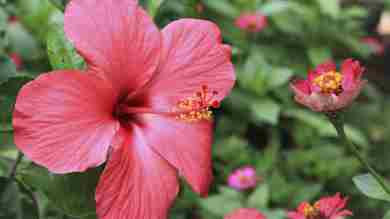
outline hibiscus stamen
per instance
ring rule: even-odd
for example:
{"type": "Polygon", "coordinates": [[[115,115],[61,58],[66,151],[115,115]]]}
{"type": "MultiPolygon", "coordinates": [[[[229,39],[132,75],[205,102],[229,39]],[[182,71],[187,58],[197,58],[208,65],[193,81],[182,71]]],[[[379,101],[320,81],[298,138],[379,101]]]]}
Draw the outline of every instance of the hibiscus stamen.
{"type": "Polygon", "coordinates": [[[203,85],[200,91],[196,92],[193,96],[180,100],[177,104],[173,112],[179,114],[175,117],[179,120],[189,122],[194,122],[204,120],[212,120],[212,113],[211,108],[219,108],[220,102],[216,98],[219,92],[215,91],[210,92],[207,85],[203,85]]]}
{"type": "Polygon", "coordinates": [[[337,95],[341,93],[343,91],[342,86],[343,75],[340,73],[335,71],[331,71],[317,76],[312,83],[320,88],[322,93],[331,94],[333,93],[337,95]]]}

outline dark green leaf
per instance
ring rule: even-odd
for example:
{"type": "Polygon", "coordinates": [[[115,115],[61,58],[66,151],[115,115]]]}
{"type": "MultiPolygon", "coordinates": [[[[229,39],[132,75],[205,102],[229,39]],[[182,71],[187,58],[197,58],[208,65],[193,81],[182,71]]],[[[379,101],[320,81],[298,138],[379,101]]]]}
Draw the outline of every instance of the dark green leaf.
{"type": "Polygon", "coordinates": [[[65,213],[71,216],[82,217],[90,216],[95,214],[95,203],[94,194],[98,179],[101,172],[100,168],[91,169],[83,173],[76,173],[61,175],[52,174],[45,169],[34,165],[30,165],[19,170],[18,172],[19,176],[22,182],[43,192],[56,207],[65,213]]]}
{"type": "Polygon", "coordinates": [[[360,191],[365,195],[371,198],[376,199],[388,201],[390,202],[390,195],[386,193],[386,192],[371,174],[366,174],[362,175],[356,176],[352,179],[354,183],[360,191]]]}
{"type": "Polygon", "coordinates": [[[4,177],[0,177],[0,219],[38,219],[38,210],[34,205],[31,199],[31,193],[25,189],[22,185],[15,181],[4,177]]]}
{"type": "Polygon", "coordinates": [[[16,75],[16,67],[12,61],[11,60],[11,59],[6,56],[0,56],[0,83],[1,83],[8,80],[8,78],[16,75]]]}
{"type": "Polygon", "coordinates": [[[68,0],[51,0],[49,1],[59,9],[62,11],[64,11],[66,4],[70,1],[68,0]]]}
{"type": "Polygon", "coordinates": [[[18,74],[20,75],[13,76],[8,78],[8,80],[2,83],[0,83],[0,95],[5,96],[12,97],[16,97],[18,93],[18,92],[25,84],[34,79],[34,78],[28,75],[18,74]]]}
{"type": "Polygon", "coordinates": [[[74,48],[72,44],[66,37],[63,28],[63,24],[57,23],[50,28],[47,39],[47,45],[49,57],[50,62],[54,70],[55,69],[83,69],[84,65],[84,61],[78,54],[74,48]]]}

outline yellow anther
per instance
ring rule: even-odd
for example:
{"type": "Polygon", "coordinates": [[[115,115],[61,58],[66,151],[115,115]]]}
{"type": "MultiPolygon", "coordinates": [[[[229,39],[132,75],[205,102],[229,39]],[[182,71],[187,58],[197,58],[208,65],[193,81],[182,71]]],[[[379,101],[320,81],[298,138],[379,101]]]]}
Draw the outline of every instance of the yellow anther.
{"type": "Polygon", "coordinates": [[[212,113],[211,108],[217,108],[219,105],[219,101],[214,99],[219,93],[215,91],[211,92],[210,93],[207,86],[202,86],[200,91],[197,92],[192,96],[179,101],[176,106],[173,110],[174,113],[177,113],[176,119],[187,122],[194,122],[204,120],[212,120],[212,113]]]}
{"type": "Polygon", "coordinates": [[[334,71],[329,71],[331,72],[324,73],[317,77],[313,80],[313,84],[318,86],[321,90],[321,92],[329,94],[333,93],[337,95],[338,94],[342,92],[342,85],[343,75],[338,72],[334,71]]]}
{"type": "Polygon", "coordinates": [[[314,219],[319,215],[319,211],[317,203],[314,206],[309,204],[308,204],[304,207],[303,212],[304,216],[308,219],[314,219]]]}

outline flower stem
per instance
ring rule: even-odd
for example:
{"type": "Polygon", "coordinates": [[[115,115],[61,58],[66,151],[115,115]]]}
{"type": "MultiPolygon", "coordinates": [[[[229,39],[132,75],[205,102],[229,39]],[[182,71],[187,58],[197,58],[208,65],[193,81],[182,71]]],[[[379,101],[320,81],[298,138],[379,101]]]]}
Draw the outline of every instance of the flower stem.
{"type": "Polygon", "coordinates": [[[326,114],[331,122],[335,128],[337,132],[339,137],[348,148],[359,161],[370,173],[376,180],[380,185],[386,193],[390,195],[390,189],[386,183],[383,177],[377,173],[367,160],[360,152],[356,146],[350,141],[346,135],[344,127],[344,120],[343,116],[341,112],[337,113],[335,112],[331,112],[333,113],[328,113],[326,114]]]}
{"type": "Polygon", "coordinates": [[[14,178],[15,176],[18,164],[20,163],[23,157],[23,154],[20,152],[18,152],[16,160],[14,161],[11,167],[8,177],[10,178],[14,178]]]}

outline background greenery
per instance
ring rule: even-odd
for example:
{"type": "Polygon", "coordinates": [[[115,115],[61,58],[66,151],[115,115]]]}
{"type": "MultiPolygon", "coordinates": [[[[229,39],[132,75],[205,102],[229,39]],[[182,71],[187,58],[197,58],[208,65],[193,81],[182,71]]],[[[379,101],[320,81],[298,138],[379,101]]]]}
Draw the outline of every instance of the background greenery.
{"type": "MultiPolygon", "coordinates": [[[[305,75],[308,69],[328,59],[334,59],[338,64],[345,58],[352,57],[360,59],[367,67],[366,77],[382,83],[370,83],[365,89],[358,102],[347,113],[347,134],[365,153],[377,169],[385,176],[390,176],[390,151],[387,147],[390,143],[390,106],[389,95],[382,89],[388,80],[384,74],[387,69],[384,60],[386,56],[375,56],[367,45],[361,44],[361,38],[370,35],[384,5],[379,1],[304,0],[143,0],[142,4],[155,16],[155,21],[161,27],[173,20],[184,17],[193,17],[211,20],[220,25],[225,42],[233,46],[233,61],[236,67],[237,83],[231,95],[217,112],[215,139],[213,154],[215,180],[208,199],[199,199],[184,182],[178,199],[171,213],[171,219],[193,218],[204,219],[221,218],[235,208],[244,207],[255,207],[266,213],[270,219],[283,219],[287,210],[296,208],[299,202],[314,200],[324,195],[340,192],[350,197],[350,206],[357,219],[381,218],[390,207],[388,203],[363,196],[353,185],[352,178],[364,172],[358,162],[346,152],[336,139],[336,132],[322,115],[308,111],[294,103],[288,84],[292,77],[305,75]],[[245,165],[253,165],[263,180],[255,189],[245,192],[238,192],[226,186],[226,180],[232,170],[245,165]],[[268,17],[269,24],[265,30],[259,33],[251,34],[238,29],[234,25],[234,21],[243,11],[260,12],[268,17]]],[[[63,33],[63,10],[67,0],[0,0],[0,110],[2,116],[0,123],[0,219],[18,218],[25,219],[41,217],[45,219],[70,218],[94,219],[93,190],[101,169],[91,170],[84,174],[75,174],[59,176],[48,173],[45,169],[32,165],[25,159],[19,167],[15,178],[9,179],[10,170],[17,154],[12,138],[11,111],[17,92],[21,86],[41,73],[54,69],[83,68],[84,63],[63,33]],[[24,62],[18,70],[8,56],[13,53],[18,53],[24,62]],[[14,15],[18,21],[9,22],[14,15]]]]}

